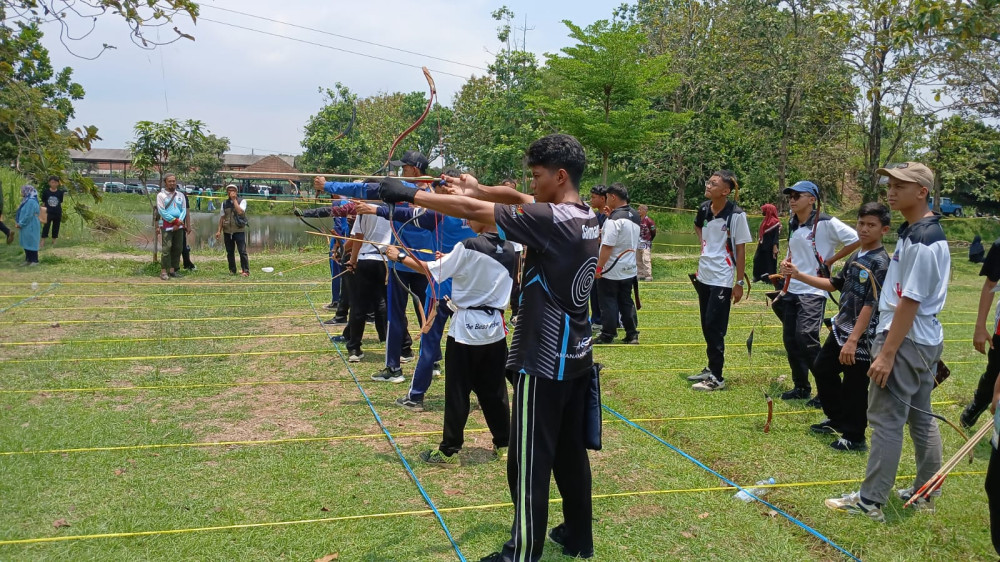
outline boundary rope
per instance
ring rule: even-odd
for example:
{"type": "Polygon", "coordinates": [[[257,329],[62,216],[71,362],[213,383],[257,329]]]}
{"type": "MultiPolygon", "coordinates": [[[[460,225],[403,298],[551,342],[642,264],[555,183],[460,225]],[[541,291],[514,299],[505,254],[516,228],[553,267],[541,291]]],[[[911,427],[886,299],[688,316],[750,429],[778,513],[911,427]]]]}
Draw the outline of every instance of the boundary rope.
{"type": "MultiPolygon", "coordinates": [[[[48,288],[43,291],[37,291],[33,294],[26,297],[19,301],[0,310],[0,314],[4,313],[14,308],[21,306],[21,305],[36,299],[54,290],[61,285],[58,283],[52,283],[48,288]]],[[[17,298],[15,297],[7,297],[10,298],[17,298]]]]}
{"type": "Polygon", "coordinates": [[[863,562],[859,558],[818,531],[775,505],[755,495],[750,491],[734,482],[677,447],[671,444],[652,432],[632,421],[608,406],[602,405],[603,409],[621,420],[630,426],[646,434],[685,458],[694,464],[748,495],[751,498],[770,508],[780,515],[822,541],[828,544],[856,562],[863,562]]]}
{"type": "MultiPolygon", "coordinates": [[[[354,520],[362,520],[395,517],[431,515],[435,512],[429,509],[402,511],[271,522],[249,523],[227,525],[156,530],[45,537],[5,540],[0,541],[0,546],[47,543],[114,538],[126,538],[144,536],[157,536],[240,529],[276,527],[354,520]]],[[[731,491],[735,488],[728,486],[654,490],[598,494],[592,494],[592,499],[607,499],[675,494],[698,493],[724,491],[731,491]]],[[[862,479],[834,480],[777,484],[754,487],[771,488],[817,487],[838,484],[859,483],[862,479]]],[[[513,507],[509,501],[499,503],[438,508],[437,513],[452,513],[513,507]]],[[[985,471],[950,472],[950,476],[978,476],[985,475],[985,471]]],[[[562,502],[561,498],[551,498],[549,504],[558,504],[562,502]]],[[[898,475],[897,480],[914,478],[914,475],[898,475]]]]}
{"type": "Polygon", "coordinates": [[[382,431],[416,486],[421,495],[437,519],[460,561],[466,562],[466,559],[433,501],[429,496],[403,454],[392,435],[378,414],[368,395],[363,388],[355,373],[340,348],[329,333],[308,292],[304,292],[317,321],[329,337],[331,343],[347,369],[375,419],[382,431]]]}

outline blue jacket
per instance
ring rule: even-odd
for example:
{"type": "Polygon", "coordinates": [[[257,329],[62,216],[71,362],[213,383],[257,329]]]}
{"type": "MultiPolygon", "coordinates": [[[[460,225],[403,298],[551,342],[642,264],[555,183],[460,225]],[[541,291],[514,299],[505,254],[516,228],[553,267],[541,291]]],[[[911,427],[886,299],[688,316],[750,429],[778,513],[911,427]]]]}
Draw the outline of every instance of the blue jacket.
{"type": "MultiPolygon", "coordinates": [[[[392,219],[397,222],[404,222],[412,220],[412,224],[433,235],[434,250],[444,253],[450,253],[458,243],[466,239],[477,237],[476,233],[469,227],[466,220],[448,216],[431,210],[424,210],[414,219],[412,219],[418,210],[411,207],[397,208],[392,219]]],[[[451,295],[452,280],[448,279],[437,286],[435,292],[441,297],[451,295]]],[[[377,209],[377,216],[388,219],[388,208],[380,205],[377,209]]],[[[433,256],[418,251],[418,257],[424,261],[433,261],[433,256]]],[[[432,289],[428,288],[429,295],[432,289]]]]}
{"type": "Polygon", "coordinates": [[[19,241],[23,249],[31,251],[39,251],[41,235],[41,223],[39,218],[40,206],[37,198],[33,197],[25,201],[18,209],[16,216],[16,224],[20,228],[19,241]]]}

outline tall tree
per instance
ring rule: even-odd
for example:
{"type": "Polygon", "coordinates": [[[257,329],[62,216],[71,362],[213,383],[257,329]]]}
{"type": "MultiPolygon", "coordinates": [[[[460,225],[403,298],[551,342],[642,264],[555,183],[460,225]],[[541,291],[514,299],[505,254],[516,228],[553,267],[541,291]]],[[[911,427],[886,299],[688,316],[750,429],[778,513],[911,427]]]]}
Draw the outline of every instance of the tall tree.
{"type": "Polygon", "coordinates": [[[996,211],[999,207],[996,202],[1000,199],[1000,130],[976,119],[955,115],[941,123],[932,136],[928,153],[940,184],[940,193],[975,201],[996,211]]]}
{"type": "Polygon", "coordinates": [[[594,149],[600,155],[602,180],[607,181],[609,163],[613,155],[632,151],[666,133],[676,122],[670,112],[658,111],[652,104],[653,96],[669,92],[677,86],[677,79],[668,72],[669,56],[661,55],[648,56],[643,50],[648,40],[640,28],[622,19],[600,20],[585,28],[563,20],[577,44],[562,49],[562,56],[550,56],[546,73],[551,79],[534,99],[546,113],[548,120],[559,128],[578,137],[584,146],[594,149]]]}

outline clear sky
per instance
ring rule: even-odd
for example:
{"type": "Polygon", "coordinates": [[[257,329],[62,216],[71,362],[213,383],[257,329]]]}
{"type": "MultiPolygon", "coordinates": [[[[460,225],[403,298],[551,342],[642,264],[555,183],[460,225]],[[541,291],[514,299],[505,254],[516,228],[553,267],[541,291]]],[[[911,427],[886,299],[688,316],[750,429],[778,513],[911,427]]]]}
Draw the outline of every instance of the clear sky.
{"type": "MultiPolygon", "coordinates": [[[[499,47],[492,12],[505,4],[516,14],[520,27],[527,17],[526,47],[540,56],[570,44],[563,18],[584,26],[600,19],[608,19],[621,0],[568,1],[484,0],[369,0],[357,2],[306,0],[211,0],[202,3],[201,19],[195,26],[187,18],[174,22],[181,30],[197,37],[147,51],[131,43],[125,23],[113,15],[102,16],[90,37],[69,44],[79,56],[94,56],[103,42],[116,46],[93,61],[75,57],[58,42],[58,27],[51,23],[43,28],[54,66],[73,66],[75,80],[85,87],[86,98],[75,103],[76,115],[71,125],[96,125],[102,138],[94,147],[121,148],[132,138],[132,126],[138,120],[193,119],[202,120],[213,134],[229,137],[235,153],[300,153],[304,124],[323,104],[319,90],[340,81],[362,97],[380,92],[427,90],[419,65],[431,68],[442,104],[449,105],[467,76],[486,72],[456,63],[485,68],[499,47]],[[228,12],[224,8],[454,61],[448,62],[228,12]],[[407,63],[410,67],[260,33],[271,33],[407,63]]],[[[161,40],[176,36],[169,26],[159,30],[161,40]]],[[[87,30],[88,24],[79,20],[72,23],[77,34],[87,30]]]]}

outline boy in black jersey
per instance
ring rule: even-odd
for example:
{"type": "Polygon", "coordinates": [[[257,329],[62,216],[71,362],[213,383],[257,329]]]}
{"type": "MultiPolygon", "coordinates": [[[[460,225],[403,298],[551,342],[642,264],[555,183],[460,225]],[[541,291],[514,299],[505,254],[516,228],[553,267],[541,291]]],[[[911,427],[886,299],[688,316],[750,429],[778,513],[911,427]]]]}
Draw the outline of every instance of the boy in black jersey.
{"type": "Polygon", "coordinates": [[[882,289],[890,257],[882,245],[882,239],[890,227],[890,210],[880,203],[866,203],[858,212],[857,230],[862,247],[849,257],[838,274],[828,278],[801,273],[794,265],[787,262],[781,267],[780,272],[813,287],[829,292],[839,290],[841,294],[839,311],[831,323],[831,332],[815,360],[812,369],[818,392],[823,396],[822,407],[828,418],[811,426],[812,432],[824,434],[838,433],[842,436],[830,444],[832,448],[844,451],[866,451],[865,437],[869,379],[867,375],[871,360],[870,345],[878,320],[878,294],[882,289]]]}
{"type": "Polygon", "coordinates": [[[530,197],[505,187],[482,187],[473,176],[446,177],[452,193],[468,196],[459,197],[416,191],[389,177],[382,181],[381,196],[388,202],[408,201],[453,216],[496,225],[501,238],[521,243],[528,247],[524,266],[520,317],[508,355],[507,368],[515,388],[508,465],[508,480],[515,510],[510,539],[501,550],[482,559],[489,561],[537,560],[541,557],[547,525],[550,477],[554,474],[563,502],[564,523],[551,530],[550,539],[562,546],[564,555],[593,557],[591,471],[583,438],[584,398],[593,369],[588,305],[595,276],[600,237],[597,217],[579,198],[579,183],[585,167],[583,146],[572,136],[557,134],[544,137],[531,145],[526,154],[537,202],[532,202],[530,197]]]}

